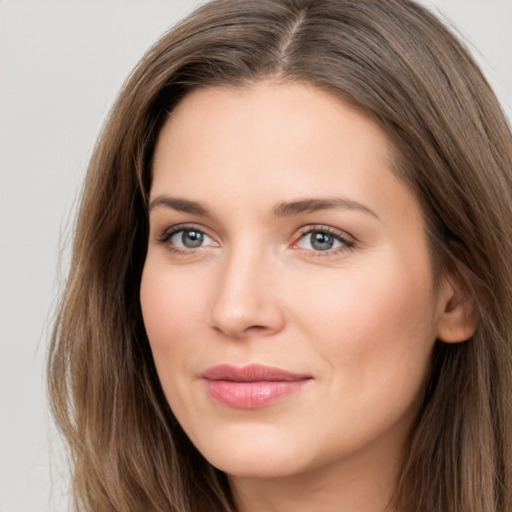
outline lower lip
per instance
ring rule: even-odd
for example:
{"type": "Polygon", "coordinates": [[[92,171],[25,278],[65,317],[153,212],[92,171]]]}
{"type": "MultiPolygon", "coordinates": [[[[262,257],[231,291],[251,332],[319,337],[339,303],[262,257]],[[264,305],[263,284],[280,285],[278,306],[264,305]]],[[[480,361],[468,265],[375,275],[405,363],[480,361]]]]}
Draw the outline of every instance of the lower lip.
{"type": "Polygon", "coordinates": [[[297,392],[307,383],[309,379],[302,379],[291,381],[271,381],[239,382],[220,380],[206,380],[206,387],[210,395],[217,401],[225,405],[236,408],[249,409],[261,408],[272,404],[284,398],[297,392]]]}

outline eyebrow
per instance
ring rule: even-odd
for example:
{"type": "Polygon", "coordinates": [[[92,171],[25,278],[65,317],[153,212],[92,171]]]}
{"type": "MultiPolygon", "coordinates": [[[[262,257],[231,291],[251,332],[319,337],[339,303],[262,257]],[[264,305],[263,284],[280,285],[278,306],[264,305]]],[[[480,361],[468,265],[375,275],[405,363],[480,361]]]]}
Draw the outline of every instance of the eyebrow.
{"type": "Polygon", "coordinates": [[[274,215],[277,217],[283,217],[295,215],[303,213],[310,213],[321,210],[336,209],[344,209],[357,210],[370,215],[378,219],[378,215],[364,204],[344,198],[327,198],[323,199],[313,198],[306,198],[300,200],[289,202],[283,202],[277,205],[274,209],[274,215]]]}
{"type": "MultiPolygon", "coordinates": [[[[342,209],[357,210],[372,216],[378,219],[378,215],[364,204],[345,198],[306,198],[298,200],[280,203],[274,207],[273,212],[275,217],[280,218],[306,213],[312,213],[316,211],[332,209],[342,209]]],[[[164,195],[159,195],[149,202],[148,209],[150,211],[162,207],[168,208],[186,213],[198,215],[207,217],[211,217],[209,210],[201,203],[182,198],[175,198],[164,195]]]]}
{"type": "Polygon", "coordinates": [[[163,195],[159,195],[149,202],[148,212],[161,207],[165,207],[181,212],[203,216],[211,216],[208,209],[199,203],[197,202],[181,198],[175,198],[163,195]]]}

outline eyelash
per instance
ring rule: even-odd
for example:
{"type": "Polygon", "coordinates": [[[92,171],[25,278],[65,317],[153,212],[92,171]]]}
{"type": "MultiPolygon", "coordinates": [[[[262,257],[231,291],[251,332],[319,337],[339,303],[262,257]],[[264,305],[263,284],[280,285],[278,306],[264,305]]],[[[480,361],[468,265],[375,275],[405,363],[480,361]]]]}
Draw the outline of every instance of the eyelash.
{"type": "Polygon", "coordinates": [[[323,225],[315,225],[311,226],[306,226],[299,230],[299,236],[293,244],[292,246],[298,250],[302,249],[295,246],[308,235],[315,233],[320,233],[325,234],[340,242],[340,246],[336,248],[330,249],[323,251],[307,249],[303,249],[315,257],[326,257],[338,255],[348,250],[353,250],[356,246],[356,242],[354,238],[341,231],[331,227],[323,225]]]}
{"type": "Polygon", "coordinates": [[[213,239],[204,229],[198,226],[191,224],[179,224],[181,225],[176,225],[165,231],[162,236],[157,238],[158,243],[166,244],[169,250],[174,253],[180,255],[189,255],[194,252],[196,252],[204,247],[184,249],[175,246],[170,243],[171,238],[175,235],[181,232],[193,231],[207,236],[213,239]]]}
{"type": "MultiPolygon", "coordinates": [[[[309,225],[298,230],[299,235],[292,244],[292,249],[304,251],[315,257],[325,257],[338,255],[348,250],[353,250],[356,246],[356,242],[354,238],[341,231],[325,225],[309,225]],[[336,248],[323,251],[311,249],[302,249],[296,245],[307,236],[314,233],[320,233],[325,234],[340,242],[340,246],[336,248]]],[[[202,246],[195,248],[183,249],[169,243],[172,237],[181,232],[193,231],[205,235],[209,238],[213,239],[203,228],[192,224],[181,224],[172,227],[163,233],[163,235],[157,238],[157,242],[167,245],[169,250],[174,253],[180,255],[189,255],[203,248],[202,246]]]]}

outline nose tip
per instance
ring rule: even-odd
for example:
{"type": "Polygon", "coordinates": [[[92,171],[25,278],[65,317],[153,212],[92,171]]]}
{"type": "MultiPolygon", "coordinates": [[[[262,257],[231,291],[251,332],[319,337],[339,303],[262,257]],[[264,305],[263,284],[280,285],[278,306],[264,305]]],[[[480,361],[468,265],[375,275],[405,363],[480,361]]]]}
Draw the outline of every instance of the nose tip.
{"type": "Polygon", "coordinates": [[[217,331],[235,339],[240,339],[251,334],[258,335],[270,334],[278,329],[274,329],[269,325],[261,324],[254,324],[252,318],[244,314],[240,314],[224,311],[219,312],[217,308],[217,313],[214,317],[214,327],[217,331]]]}
{"type": "Polygon", "coordinates": [[[262,269],[261,263],[256,265],[246,266],[242,269],[239,265],[232,265],[227,268],[225,273],[221,276],[216,287],[211,312],[211,322],[214,329],[232,338],[238,339],[252,335],[269,335],[280,331],[284,324],[284,317],[282,309],[279,305],[277,295],[273,292],[274,288],[268,285],[270,274],[262,269]]]}

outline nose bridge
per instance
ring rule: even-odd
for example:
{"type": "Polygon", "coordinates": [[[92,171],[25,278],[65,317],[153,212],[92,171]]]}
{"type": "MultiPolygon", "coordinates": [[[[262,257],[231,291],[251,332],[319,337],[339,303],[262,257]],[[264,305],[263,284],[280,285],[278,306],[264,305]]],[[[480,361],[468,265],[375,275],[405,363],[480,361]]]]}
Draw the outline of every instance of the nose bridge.
{"type": "Polygon", "coordinates": [[[228,249],[223,257],[221,270],[218,275],[212,306],[212,323],[215,328],[232,337],[241,337],[248,333],[257,331],[268,333],[278,331],[282,326],[283,318],[277,302],[277,298],[270,285],[277,269],[275,262],[260,246],[256,247],[253,241],[242,241],[228,249]]]}

